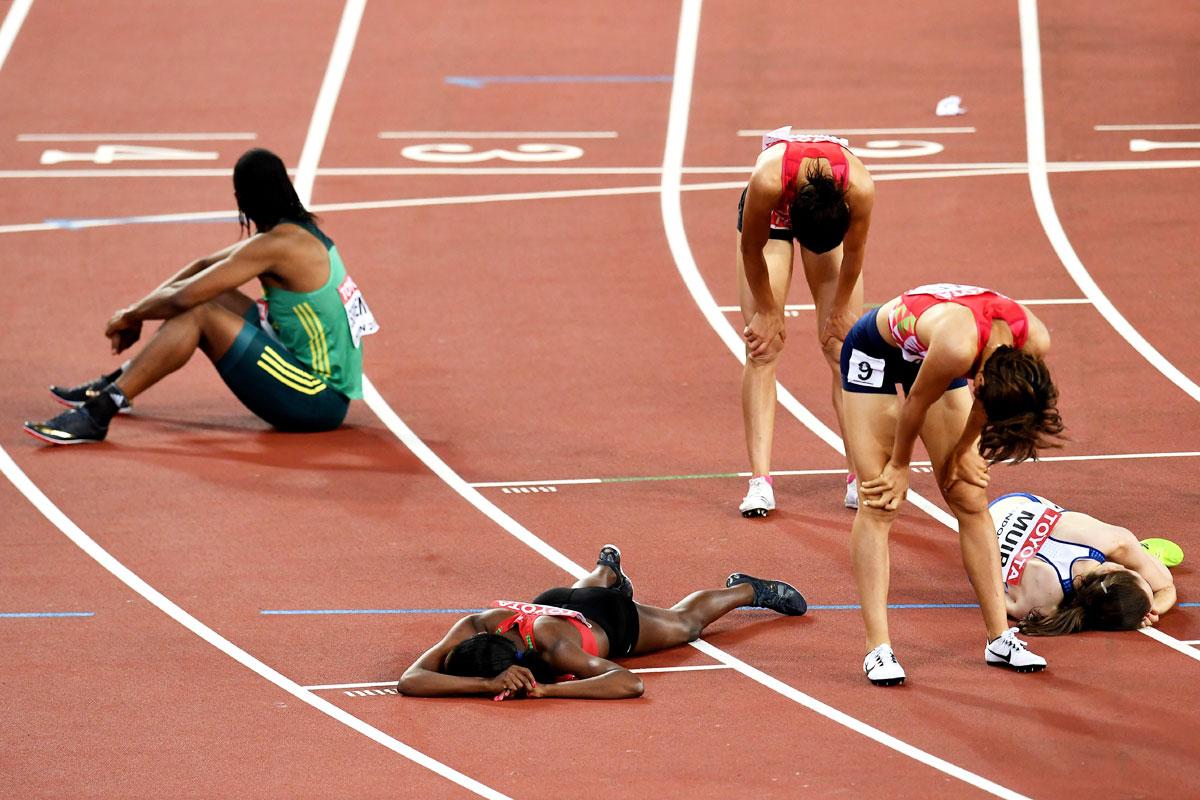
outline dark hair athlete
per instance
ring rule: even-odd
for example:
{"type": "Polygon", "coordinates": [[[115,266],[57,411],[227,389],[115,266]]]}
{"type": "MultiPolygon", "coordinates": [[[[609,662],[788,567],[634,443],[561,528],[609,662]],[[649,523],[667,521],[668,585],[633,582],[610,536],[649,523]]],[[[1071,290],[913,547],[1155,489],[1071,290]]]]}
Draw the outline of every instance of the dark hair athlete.
{"type": "Polygon", "coordinates": [[[913,289],[861,317],[847,336],[841,354],[846,444],[859,471],[861,503],[853,524],[851,539],[853,572],[860,593],[868,654],[863,669],[876,685],[895,685],[906,677],[890,646],[887,617],[889,531],[909,485],[909,465],[918,436],[927,448],[942,494],[957,520],[964,566],[980,604],[988,638],[984,661],[1024,672],[1044,669],[1045,661],[1026,650],[1007,623],[998,552],[987,506],[988,460],[1029,459],[1042,447],[1053,446],[1063,427],[1056,407],[1057,393],[1043,359],[1051,340],[1045,325],[1022,305],[989,289],[940,283],[913,289]],[[903,401],[897,396],[897,383],[906,388],[903,401]]]}
{"type": "MultiPolygon", "coordinates": [[[[746,517],[763,517],[776,508],[770,471],[776,401],[776,365],[785,340],[784,308],[793,273],[794,239],[799,245],[804,274],[816,307],[818,338],[832,377],[833,405],[841,425],[842,403],[838,366],[840,344],[862,311],[861,272],[875,194],[873,180],[863,163],[850,151],[847,141],[833,136],[794,134],[787,126],[767,133],[739,208],[737,266],[740,304],[745,324],[746,360],[742,385],[743,416],[751,478],[739,511],[746,517]]],[[[858,507],[853,480],[848,483],[844,505],[858,507]]],[[[847,463],[853,479],[854,464],[847,463]]]]}
{"type": "Polygon", "coordinates": [[[242,229],[252,236],[185,266],[143,299],[115,313],[104,330],[116,355],[138,341],[144,320],[165,320],[135,358],[103,377],[73,388],[50,387],[55,400],[73,409],[43,423],[25,422],[26,433],[51,444],[73,444],[103,441],[113,415],[131,410],[130,400],[185,364],[197,348],[206,354],[232,392],[257,416],[281,430],[308,431],[336,429],[343,421],[351,398],[361,398],[362,366],[361,337],[379,330],[332,242],[316,225],[314,216],[302,205],[279,157],[264,149],[251,149],[238,160],[232,175],[242,229]],[[257,304],[237,288],[256,278],[266,294],[257,304]]]}
{"type": "Polygon", "coordinates": [[[632,582],[621,571],[620,550],[609,544],[601,549],[595,570],[569,588],[554,588],[541,593],[531,602],[497,601],[495,609],[466,616],[455,623],[441,641],[423,654],[405,672],[398,684],[400,694],[417,696],[489,695],[498,700],[517,696],[615,699],[641,696],[643,689],[641,678],[615,663],[613,659],[663,650],[698,639],[705,627],[739,606],[764,607],[789,615],[803,615],[808,607],[801,593],[785,582],[763,580],[736,572],[728,577],[725,588],[694,592],[669,610],[634,603],[632,582]]]}

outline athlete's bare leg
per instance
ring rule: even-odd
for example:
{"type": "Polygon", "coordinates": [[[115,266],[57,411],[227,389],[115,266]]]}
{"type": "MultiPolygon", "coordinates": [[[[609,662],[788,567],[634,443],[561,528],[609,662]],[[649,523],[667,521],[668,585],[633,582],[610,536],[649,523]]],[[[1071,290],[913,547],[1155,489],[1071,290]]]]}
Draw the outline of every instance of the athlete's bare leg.
{"type": "Polygon", "coordinates": [[[249,297],[237,291],[229,291],[212,300],[165,321],[149,339],[115,383],[124,395],[131,400],[166,376],[182,367],[199,348],[216,364],[234,342],[244,323],[243,315],[254,303],[249,297]]]}
{"type": "MultiPolygon", "coordinates": [[[[762,356],[747,356],[742,383],[742,402],[744,426],[751,471],[752,475],[766,475],[770,473],[776,403],[776,366],[780,351],[777,347],[772,353],[762,356]]],[[[781,308],[785,303],[792,276],[793,244],[789,241],[769,240],[763,252],[775,301],[781,308]]],[[[740,304],[744,320],[748,325],[756,310],[756,303],[747,283],[741,254],[739,233],[738,240],[737,269],[740,304]]]]}
{"type": "MultiPolygon", "coordinates": [[[[942,494],[959,524],[959,534],[963,565],[979,602],[989,640],[999,636],[1009,627],[995,529],[989,512],[986,490],[960,480],[942,494]]],[[[930,456],[939,487],[942,486],[955,447],[967,422],[973,400],[970,389],[964,386],[946,393],[929,408],[920,435],[930,456]]]]}
{"type": "MultiPolygon", "coordinates": [[[[866,634],[866,648],[868,652],[881,644],[890,642],[887,615],[887,602],[890,578],[889,533],[897,512],[869,507],[861,501],[853,523],[850,542],[853,573],[858,591],[866,634]]],[[[900,404],[897,395],[844,392],[845,438],[848,453],[858,468],[857,481],[861,491],[861,482],[879,477],[891,456],[900,404]]]]}
{"type": "MultiPolygon", "coordinates": [[[[832,375],[832,402],[837,418],[840,432],[845,436],[845,422],[843,408],[840,369],[841,340],[832,340],[827,344],[820,344],[820,336],[832,311],[844,248],[840,245],[833,250],[820,255],[801,247],[800,252],[805,274],[816,308],[818,343],[832,375]]],[[[851,298],[851,309],[860,314],[863,306],[863,280],[860,274],[851,298]]],[[[848,448],[846,459],[849,474],[855,474],[855,466],[848,448]]]]}
{"type": "Polygon", "coordinates": [[[597,564],[591,573],[576,581],[571,588],[586,588],[590,587],[609,588],[613,586],[617,580],[617,576],[616,572],[606,565],[597,564]]]}
{"type": "Polygon", "coordinates": [[[754,602],[754,589],[750,584],[744,583],[727,588],[698,591],[687,596],[670,609],[665,609],[637,604],[640,630],[638,640],[633,650],[634,655],[653,652],[693,641],[700,636],[704,628],[734,609],[754,602]]]}

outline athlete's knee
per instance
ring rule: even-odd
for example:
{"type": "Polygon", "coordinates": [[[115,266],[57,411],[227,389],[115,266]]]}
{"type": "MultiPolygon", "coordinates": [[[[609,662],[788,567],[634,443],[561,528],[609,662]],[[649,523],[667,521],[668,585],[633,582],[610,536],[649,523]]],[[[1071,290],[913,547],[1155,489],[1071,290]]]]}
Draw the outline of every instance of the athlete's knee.
{"type": "Polygon", "coordinates": [[[768,352],[758,355],[751,353],[748,347],[746,354],[748,366],[758,369],[767,368],[773,368],[777,363],[783,348],[781,345],[776,348],[771,348],[768,352]]]}
{"type": "Polygon", "coordinates": [[[942,495],[956,517],[987,512],[988,502],[986,490],[962,480],[956,482],[948,489],[942,489],[942,495]]]}
{"type": "Polygon", "coordinates": [[[859,507],[855,515],[869,524],[872,531],[881,531],[885,536],[899,513],[899,509],[888,509],[866,505],[867,498],[863,495],[860,486],[859,497],[859,507]]]}

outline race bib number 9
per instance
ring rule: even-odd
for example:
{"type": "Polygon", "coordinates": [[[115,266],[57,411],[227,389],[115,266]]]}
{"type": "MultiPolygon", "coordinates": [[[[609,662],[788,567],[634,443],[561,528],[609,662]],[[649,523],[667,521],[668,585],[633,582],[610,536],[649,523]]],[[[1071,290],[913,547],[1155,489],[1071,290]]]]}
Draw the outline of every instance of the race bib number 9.
{"type": "Polygon", "coordinates": [[[379,330],[379,326],[365,301],[361,292],[348,274],[339,287],[338,291],[345,310],[354,347],[360,349],[362,337],[375,333],[379,330]]]}
{"type": "Polygon", "coordinates": [[[846,381],[851,384],[875,388],[881,388],[883,384],[885,363],[884,359],[872,357],[856,349],[853,349],[849,361],[849,367],[846,381]]]}

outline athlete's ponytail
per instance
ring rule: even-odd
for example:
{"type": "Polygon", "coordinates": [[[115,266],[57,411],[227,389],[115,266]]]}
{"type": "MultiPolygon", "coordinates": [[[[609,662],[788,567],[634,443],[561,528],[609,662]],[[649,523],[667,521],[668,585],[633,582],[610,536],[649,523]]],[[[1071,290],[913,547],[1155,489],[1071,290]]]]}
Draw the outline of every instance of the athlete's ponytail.
{"type": "Polygon", "coordinates": [[[1132,630],[1138,628],[1151,607],[1151,601],[1133,573],[1129,571],[1093,572],[1075,579],[1075,588],[1070,598],[1048,615],[1035,608],[1019,624],[1021,632],[1028,635],[1057,636],[1085,630],[1104,630],[1109,631],[1132,630]]]}
{"type": "Polygon", "coordinates": [[[824,174],[815,163],[810,165],[806,175],[807,183],[799,189],[789,209],[794,238],[806,249],[819,254],[832,250],[842,243],[850,222],[850,213],[845,198],[845,189],[830,175],[824,174]]]}
{"type": "Polygon", "coordinates": [[[1036,457],[1039,449],[1061,447],[1060,434],[1065,430],[1057,407],[1058,393],[1043,359],[1007,345],[1001,345],[985,362],[982,369],[983,381],[975,393],[988,419],[981,432],[980,453],[990,462],[1009,460],[1017,462],[1036,457]]]}

